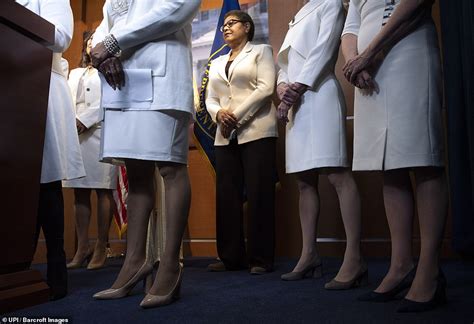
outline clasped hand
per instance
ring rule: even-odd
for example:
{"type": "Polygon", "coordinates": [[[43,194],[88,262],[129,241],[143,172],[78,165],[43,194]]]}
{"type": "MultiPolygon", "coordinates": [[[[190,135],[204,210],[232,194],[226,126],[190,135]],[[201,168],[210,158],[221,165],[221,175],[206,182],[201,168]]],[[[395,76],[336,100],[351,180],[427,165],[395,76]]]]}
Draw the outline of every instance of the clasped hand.
{"type": "Polygon", "coordinates": [[[227,110],[222,109],[218,111],[216,118],[220,125],[220,129],[221,133],[224,138],[229,138],[233,129],[235,129],[237,125],[237,119],[235,115],[227,110]]]}
{"type": "Polygon", "coordinates": [[[92,49],[90,54],[91,58],[92,64],[98,71],[102,73],[105,79],[110,86],[115,90],[118,88],[120,90],[125,84],[125,77],[122,64],[119,58],[111,55],[107,50],[102,42],[100,42],[92,49]]]}
{"type": "Polygon", "coordinates": [[[88,128],[78,119],[76,119],[76,127],[78,134],[79,135],[80,135],[85,132],[88,128]]]}
{"type": "Polygon", "coordinates": [[[377,84],[369,72],[373,66],[374,62],[374,58],[364,53],[361,53],[353,58],[348,60],[343,68],[344,77],[353,85],[361,89],[365,89],[369,91],[374,91],[378,93],[379,90],[377,84]]]}
{"type": "Polygon", "coordinates": [[[309,87],[301,83],[296,82],[291,84],[284,83],[280,83],[277,87],[277,94],[281,101],[277,109],[277,117],[281,122],[288,123],[288,112],[291,107],[297,102],[306,90],[309,87]]]}

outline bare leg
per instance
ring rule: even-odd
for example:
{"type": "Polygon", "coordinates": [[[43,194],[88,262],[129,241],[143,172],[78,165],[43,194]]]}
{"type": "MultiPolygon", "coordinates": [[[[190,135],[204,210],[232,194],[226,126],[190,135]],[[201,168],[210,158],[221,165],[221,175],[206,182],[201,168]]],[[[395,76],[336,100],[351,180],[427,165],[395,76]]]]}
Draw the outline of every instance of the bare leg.
{"type": "Polygon", "coordinates": [[[444,169],[438,168],[419,168],[415,170],[415,175],[417,187],[417,203],[420,226],[421,248],[419,261],[415,278],[411,287],[406,297],[411,300],[421,302],[425,302],[429,300],[433,297],[436,287],[439,267],[439,256],[447,213],[448,205],[448,193],[444,169]]]}
{"type": "Polygon", "coordinates": [[[92,259],[89,264],[88,268],[92,268],[101,267],[105,263],[106,257],[106,250],[108,234],[109,229],[111,220],[114,212],[114,205],[112,193],[112,190],[108,189],[96,189],[97,197],[97,215],[98,237],[95,245],[94,252],[92,259]]]}
{"type": "Polygon", "coordinates": [[[363,262],[360,250],[361,228],[361,205],[359,192],[351,171],[343,168],[331,169],[331,173],[327,174],[330,182],[334,187],[338,195],[342,217],[346,235],[346,248],[342,265],[338,273],[334,279],[341,282],[346,282],[355,278],[360,270],[363,262]]]}
{"type": "Polygon", "coordinates": [[[179,273],[179,256],[181,244],[188,217],[191,200],[191,191],[187,166],[182,164],[170,163],[165,163],[161,162],[158,166],[164,181],[165,191],[165,200],[166,210],[165,214],[166,220],[166,235],[165,248],[160,263],[157,274],[152,287],[148,293],[161,296],[167,295],[173,288],[177,280],[179,273]]]}
{"type": "Polygon", "coordinates": [[[391,236],[391,264],[388,272],[380,284],[375,291],[379,293],[387,292],[396,286],[414,266],[412,252],[412,231],[414,207],[413,193],[408,169],[398,169],[384,172],[384,185],[383,189],[385,209],[391,236]]]}
{"type": "Polygon", "coordinates": [[[75,221],[78,247],[73,259],[69,265],[80,263],[82,263],[89,253],[89,239],[88,235],[90,219],[91,215],[91,204],[90,199],[91,189],[85,188],[75,188],[74,193],[75,221]]]}
{"type": "Polygon", "coordinates": [[[149,217],[154,205],[155,194],[154,185],[154,178],[155,164],[153,161],[133,160],[126,160],[126,164],[129,186],[128,201],[127,199],[128,211],[127,242],[126,257],[123,265],[117,278],[112,287],[113,288],[120,288],[135,274],[145,261],[146,249],[145,250],[149,217]]]}
{"type": "Polygon", "coordinates": [[[320,206],[318,190],[318,173],[314,170],[309,170],[297,174],[297,183],[299,191],[299,211],[302,233],[302,243],[303,243],[301,255],[299,260],[293,271],[298,272],[302,271],[311,261],[317,254],[316,247],[316,240],[317,226],[320,206]]]}

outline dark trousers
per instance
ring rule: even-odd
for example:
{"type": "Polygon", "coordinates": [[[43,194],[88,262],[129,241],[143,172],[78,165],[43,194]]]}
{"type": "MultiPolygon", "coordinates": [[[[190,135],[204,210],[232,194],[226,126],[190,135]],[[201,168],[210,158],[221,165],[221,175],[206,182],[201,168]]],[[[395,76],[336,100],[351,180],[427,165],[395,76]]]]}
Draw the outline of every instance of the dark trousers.
{"type": "Polygon", "coordinates": [[[64,250],[64,206],[61,181],[57,181],[40,185],[40,194],[37,218],[36,232],[34,241],[35,247],[35,251],[41,228],[45,238],[47,250],[47,284],[51,289],[51,293],[53,298],[58,295],[65,295],[67,291],[67,277],[66,258],[64,250]]]}
{"type": "Polygon", "coordinates": [[[249,266],[261,266],[269,270],[273,269],[275,238],[275,179],[276,169],[275,164],[276,138],[266,138],[238,145],[236,140],[232,140],[228,146],[215,146],[216,166],[216,215],[217,249],[220,258],[224,263],[227,269],[237,269],[249,266]],[[247,200],[248,221],[247,226],[247,252],[245,248],[243,217],[244,189],[247,200]]]}

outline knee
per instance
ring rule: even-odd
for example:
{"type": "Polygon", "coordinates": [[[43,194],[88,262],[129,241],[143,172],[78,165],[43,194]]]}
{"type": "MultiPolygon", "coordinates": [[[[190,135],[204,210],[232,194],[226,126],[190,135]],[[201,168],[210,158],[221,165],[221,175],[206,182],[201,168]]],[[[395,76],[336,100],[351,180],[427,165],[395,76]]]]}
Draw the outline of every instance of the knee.
{"type": "Polygon", "coordinates": [[[313,191],[316,192],[318,191],[317,185],[318,186],[317,182],[306,181],[298,180],[297,183],[298,189],[300,193],[313,192],[313,191]]]}
{"type": "Polygon", "coordinates": [[[344,189],[350,190],[352,191],[357,190],[357,186],[351,172],[347,170],[342,170],[344,171],[339,171],[328,174],[328,179],[331,184],[336,190],[338,192],[339,192],[344,189]]]}
{"type": "Polygon", "coordinates": [[[444,181],[445,179],[445,171],[443,167],[424,167],[420,168],[416,168],[414,171],[416,182],[419,183],[426,182],[434,180],[440,181],[444,181]]]}
{"type": "Polygon", "coordinates": [[[182,164],[174,163],[159,163],[158,166],[160,174],[163,178],[165,181],[171,179],[175,179],[181,177],[187,177],[188,173],[187,166],[182,164]]]}

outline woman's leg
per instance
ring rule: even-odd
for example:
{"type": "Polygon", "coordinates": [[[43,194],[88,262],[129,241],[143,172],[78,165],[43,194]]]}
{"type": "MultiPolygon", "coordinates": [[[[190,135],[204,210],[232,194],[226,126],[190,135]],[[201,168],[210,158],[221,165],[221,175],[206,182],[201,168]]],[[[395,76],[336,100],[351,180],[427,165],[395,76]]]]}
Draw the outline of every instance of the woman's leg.
{"type": "Polygon", "coordinates": [[[439,257],[446,219],[448,207],[448,193],[446,179],[444,169],[440,168],[428,168],[417,168],[415,172],[418,214],[420,227],[421,247],[420,255],[416,275],[412,285],[406,297],[411,300],[422,302],[426,302],[432,298],[436,289],[439,269],[439,257]]]}
{"type": "Polygon", "coordinates": [[[108,233],[115,208],[112,194],[112,190],[108,189],[96,189],[97,199],[97,221],[98,235],[94,250],[94,253],[92,259],[87,267],[90,268],[101,267],[104,263],[106,259],[106,252],[108,233]]]}
{"type": "Polygon", "coordinates": [[[320,205],[318,189],[318,173],[314,169],[296,174],[299,193],[299,211],[302,233],[302,250],[300,258],[297,264],[293,270],[295,272],[301,272],[310,263],[313,258],[317,256],[316,245],[316,236],[320,205]]]}
{"type": "Polygon", "coordinates": [[[76,225],[77,245],[77,249],[73,259],[69,265],[82,263],[84,259],[88,256],[90,252],[89,239],[88,233],[91,214],[91,203],[90,199],[91,189],[87,188],[75,188],[74,191],[75,224],[76,225]]]}
{"type": "Polygon", "coordinates": [[[227,270],[237,270],[247,267],[247,261],[244,236],[243,215],[243,172],[241,154],[241,149],[236,140],[232,140],[228,145],[215,147],[216,167],[216,229],[217,249],[219,257],[224,264],[227,270]]]}
{"type": "Polygon", "coordinates": [[[161,257],[160,263],[156,277],[152,287],[148,293],[161,296],[168,295],[175,285],[180,271],[179,262],[180,249],[184,232],[187,222],[191,200],[191,191],[187,166],[183,164],[159,162],[158,165],[161,176],[163,177],[165,189],[165,202],[166,210],[165,214],[166,220],[166,237],[164,253],[161,257]]]}
{"type": "Polygon", "coordinates": [[[276,138],[269,137],[240,145],[242,154],[242,161],[244,173],[244,179],[247,196],[248,206],[248,210],[247,253],[250,267],[262,267],[269,271],[273,270],[275,241],[275,187],[276,167],[275,163],[276,155],[276,138]]]}
{"type": "Polygon", "coordinates": [[[384,179],[383,190],[385,210],[391,237],[391,261],[389,271],[375,291],[379,293],[387,292],[395,287],[409,272],[413,268],[412,243],[412,231],[414,207],[412,186],[409,175],[409,171],[406,169],[384,171],[384,179]]]}
{"type": "Polygon", "coordinates": [[[66,256],[64,250],[64,206],[61,181],[57,181],[49,183],[41,184],[38,211],[37,229],[35,235],[35,243],[36,245],[41,226],[45,238],[47,251],[47,285],[51,288],[50,295],[50,299],[54,300],[64,297],[67,293],[67,281],[66,256]]]}
{"type": "Polygon", "coordinates": [[[130,279],[145,262],[146,252],[145,248],[146,244],[147,230],[150,214],[154,206],[155,193],[154,182],[155,162],[151,161],[135,160],[126,160],[126,164],[129,187],[128,198],[127,202],[128,210],[127,241],[126,257],[124,263],[112,288],[120,288],[130,279]]]}
{"type": "Polygon", "coordinates": [[[360,197],[357,185],[350,170],[341,168],[332,169],[328,175],[328,179],[335,189],[339,198],[340,208],[346,235],[346,246],[343,263],[338,273],[334,279],[341,282],[346,282],[352,280],[359,272],[363,262],[360,250],[361,228],[361,206],[360,197]]]}

